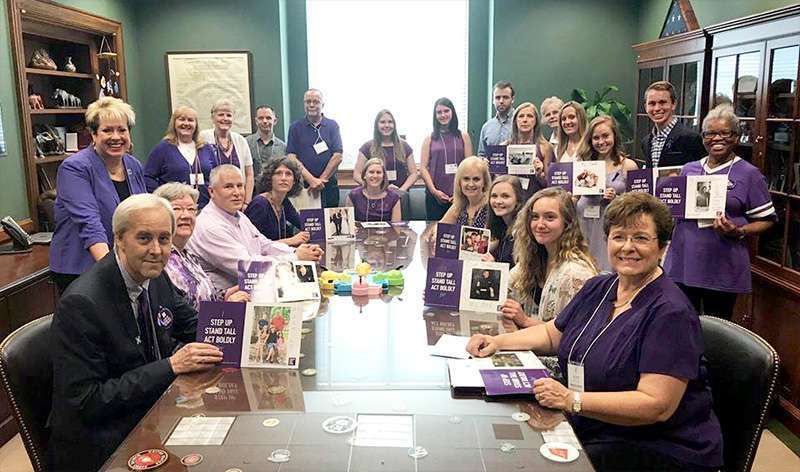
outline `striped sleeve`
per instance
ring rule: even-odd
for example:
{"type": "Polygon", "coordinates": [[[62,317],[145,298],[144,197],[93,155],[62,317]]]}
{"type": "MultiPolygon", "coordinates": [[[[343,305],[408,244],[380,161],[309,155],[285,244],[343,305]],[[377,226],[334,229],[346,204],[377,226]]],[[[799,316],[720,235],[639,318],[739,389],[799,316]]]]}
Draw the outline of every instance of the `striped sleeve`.
{"type": "Polygon", "coordinates": [[[778,219],[768,188],[766,179],[757,169],[753,169],[748,187],[747,204],[748,209],[745,211],[745,215],[748,220],[778,219]]]}

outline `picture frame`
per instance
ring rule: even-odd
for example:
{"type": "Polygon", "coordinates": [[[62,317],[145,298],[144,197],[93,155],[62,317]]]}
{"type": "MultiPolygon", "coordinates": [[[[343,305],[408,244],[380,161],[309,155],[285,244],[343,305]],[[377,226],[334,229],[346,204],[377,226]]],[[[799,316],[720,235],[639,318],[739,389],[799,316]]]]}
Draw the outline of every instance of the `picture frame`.
{"type": "Polygon", "coordinates": [[[248,51],[178,51],[165,53],[165,63],[167,79],[167,89],[170,112],[179,106],[190,106],[198,112],[198,129],[208,129],[212,127],[210,112],[211,108],[216,101],[223,98],[231,100],[235,110],[232,130],[246,135],[253,132],[252,121],[253,100],[252,73],[252,54],[248,51]]]}
{"type": "Polygon", "coordinates": [[[2,104],[0,104],[0,157],[7,156],[7,149],[4,132],[2,114],[2,104]]]}

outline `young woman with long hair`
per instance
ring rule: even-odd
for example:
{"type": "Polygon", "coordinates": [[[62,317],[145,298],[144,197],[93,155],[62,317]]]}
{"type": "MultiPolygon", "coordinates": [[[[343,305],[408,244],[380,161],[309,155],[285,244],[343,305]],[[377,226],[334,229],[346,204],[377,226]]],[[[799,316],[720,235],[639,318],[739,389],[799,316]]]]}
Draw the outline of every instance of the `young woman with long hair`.
{"type": "Polygon", "coordinates": [[[574,101],[569,101],[563,104],[559,112],[559,135],[556,153],[557,162],[571,162],[578,159],[578,149],[587,127],[587,116],[585,110],[582,105],[574,101]]]}
{"type": "Polygon", "coordinates": [[[519,178],[512,175],[502,175],[495,178],[489,190],[488,227],[491,231],[492,239],[490,253],[486,255],[485,260],[509,263],[513,269],[515,263],[513,253],[514,244],[513,231],[514,222],[524,202],[523,191],[519,178]]]}
{"type": "Polygon", "coordinates": [[[526,198],[546,186],[546,174],[549,163],[554,160],[553,146],[542,136],[542,126],[539,111],[532,102],[524,102],[515,109],[512,121],[512,132],[510,140],[505,145],[535,145],[534,175],[519,176],[526,198]]]}

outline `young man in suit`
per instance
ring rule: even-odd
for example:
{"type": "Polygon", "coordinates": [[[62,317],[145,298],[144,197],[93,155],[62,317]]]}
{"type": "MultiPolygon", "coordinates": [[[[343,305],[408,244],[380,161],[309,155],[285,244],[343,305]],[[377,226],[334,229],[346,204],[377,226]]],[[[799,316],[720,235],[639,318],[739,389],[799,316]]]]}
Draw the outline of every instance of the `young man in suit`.
{"type": "Polygon", "coordinates": [[[114,249],[71,284],[62,297],[51,326],[53,362],[53,403],[49,421],[52,432],[48,448],[49,470],[92,471],[99,469],[175,378],[179,374],[208,369],[222,360],[222,352],[213,345],[194,342],[198,315],[176,291],[163,269],[169,257],[176,219],[168,202],[151,194],[140,194],[129,197],[118,206],[113,216],[114,249]]]}
{"type": "Polygon", "coordinates": [[[672,84],[667,81],[658,81],[650,85],[645,92],[645,109],[648,116],[654,125],[653,130],[643,142],[643,155],[646,168],[684,165],[689,162],[698,160],[707,154],[705,150],[701,136],[697,131],[682,124],[674,114],[677,104],[677,100],[672,84]]]}

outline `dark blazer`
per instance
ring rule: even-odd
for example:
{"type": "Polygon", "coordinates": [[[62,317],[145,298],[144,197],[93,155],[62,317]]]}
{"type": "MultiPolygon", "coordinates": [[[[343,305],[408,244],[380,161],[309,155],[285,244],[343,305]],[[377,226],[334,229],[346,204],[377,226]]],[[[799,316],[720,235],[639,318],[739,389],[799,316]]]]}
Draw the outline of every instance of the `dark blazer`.
{"type": "Polygon", "coordinates": [[[151,309],[154,316],[164,309],[172,311],[172,324],[165,327],[155,323],[162,360],[146,363],[143,346],[136,343],[138,328],[124,281],[113,250],[71,284],[60,300],[52,325],[53,374],[53,405],[50,417],[51,437],[48,448],[49,471],[94,471],[99,469],[175,378],[168,358],[181,342],[188,343],[195,339],[197,314],[178,294],[165,273],[149,282],[151,309]]]}
{"type": "MultiPolygon", "coordinates": [[[[658,165],[659,167],[676,166],[683,165],[689,162],[696,161],[707,155],[707,151],[704,147],[702,139],[699,133],[693,129],[686,126],[679,122],[677,122],[667,137],[667,138],[661,153],[658,165]]],[[[653,168],[651,153],[653,136],[651,132],[642,143],[643,153],[646,168],[653,168]]]]}

